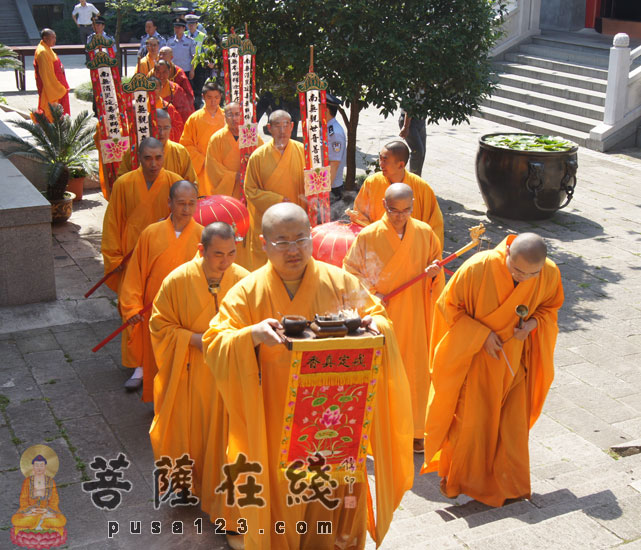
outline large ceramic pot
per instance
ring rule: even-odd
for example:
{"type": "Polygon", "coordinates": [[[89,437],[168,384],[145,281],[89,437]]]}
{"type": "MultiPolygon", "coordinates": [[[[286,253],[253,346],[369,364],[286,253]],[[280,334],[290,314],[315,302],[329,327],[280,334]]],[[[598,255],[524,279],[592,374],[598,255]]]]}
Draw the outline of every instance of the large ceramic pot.
{"type": "Polygon", "coordinates": [[[74,203],[79,201],[82,200],[85,180],[85,176],[77,178],[70,178],[67,185],[67,190],[75,195],[74,203]]]}
{"type": "Polygon", "coordinates": [[[485,142],[486,138],[496,136],[501,134],[489,134],[480,138],[476,162],[477,181],[486,206],[488,215],[520,220],[537,220],[549,218],[557,211],[567,206],[572,199],[577,180],[576,175],[578,166],[576,146],[566,151],[531,151],[515,150],[496,146],[485,142]]]}
{"type": "Polygon", "coordinates": [[[52,215],[52,223],[62,223],[67,221],[71,217],[73,200],[75,199],[75,195],[67,190],[64,195],[65,198],[59,200],[51,201],[52,215]]]}

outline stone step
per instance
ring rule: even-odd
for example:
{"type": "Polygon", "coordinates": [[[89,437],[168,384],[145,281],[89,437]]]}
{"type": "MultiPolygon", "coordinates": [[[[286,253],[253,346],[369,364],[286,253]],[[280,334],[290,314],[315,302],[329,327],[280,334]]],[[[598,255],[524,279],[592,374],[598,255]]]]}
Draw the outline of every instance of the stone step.
{"type": "Polygon", "coordinates": [[[554,71],[568,73],[607,81],[607,70],[588,65],[563,62],[547,58],[518,53],[507,53],[504,57],[506,61],[523,65],[534,66],[554,71]]]}
{"type": "Polygon", "coordinates": [[[531,105],[536,105],[544,108],[571,114],[595,120],[597,122],[602,122],[605,108],[580,101],[578,101],[562,98],[547,94],[524,89],[503,84],[499,84],[491,97],[501,97],[531,105]]]}
{"type": "Polygon", "coordinates": [[[605,93],[607,86],[607,81],[594,78],[576,76],[539,67],[522,65],[517,63],[505,62],[494,62],[498,72],[503,72],[554,83],[579,88],[605,93]]]}
{"type": "Polygon", "coordinates": [[[528,132],[539,134],[559,136],[569,139],[581,146],[587,146],[589,134],[566,127],[544,122],[516,114],[503,111],[483,104],[475,116],[528,132]]]}
{"type": "Polygon", "coordinates": [[[530,43],[532,44],[523,44],[518,47],[519,53],[565,62],[588,65],[599,68],[607,69],[609,62],[609,54],[595,52],[595,53],[558,48],[530,43]]]}
{"type": "Polygon", "coordinates": [[[607,38],[602,35],[598,36],[586,36],[582,37],[574,33],[550,33],[546,32],[539,35],[532,36],[531,40],[533,44],[569,51],[584,52],[589,52],[595,55],[608,55],[610,47],[612,47],[612,38],[607,38]]]}
{"type": "Polygon", "coordinates": [[[589,133],[592,128],[597,125],[597,121],[581,116],[542,107],[533,104],[496,96],[493,96],[486,99],[483,104],[489,107],[510,113],[562,127],[589,133]]]}
{"type": "Polygon", "coordinates": [[[515,88],[519,88],[570,100],[587,103],[592,105],[605,106],[605,93],[592,91],[587,89],[541,81],[535,78],[531,78],[507,73],[503,73],[498,76],[498,84],[503,84],[515,88]]]}

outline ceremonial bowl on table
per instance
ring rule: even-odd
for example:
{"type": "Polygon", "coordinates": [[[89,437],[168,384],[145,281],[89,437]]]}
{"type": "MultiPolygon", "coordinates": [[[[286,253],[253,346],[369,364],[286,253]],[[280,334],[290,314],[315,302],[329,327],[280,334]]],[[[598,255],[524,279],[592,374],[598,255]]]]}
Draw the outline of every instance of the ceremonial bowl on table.
{"type": "Polygon", "coordinates": [[[343,259],[347,253],[358,233],[364,228],[360,225],[343,221],[336,221],[318,225],[313,228],[311,233],[313,241],[313,256],[316,260],[320,260],[337,266],[342,267],[343,259]]]}
{"type": "Polygon", "coordinates": [[[204,226],[217,221],[225,222],[235,228],[236,240],[242,240],[245,236],[249,227],[249,213],[245,205],[238,200],[232,197],[224,195],[213,195],[199,198],[197,207],[194,217],[195,221],[204,226]]]}
{"type": "Polygon", "coordinates": [[[558,210],[566,207],[572,199],[577,181],[576,174],[578,166],[577,157],[578,146],[572,142],[556,137],[522,133],[513,134],[488,134],[480,137],[476,163],[477,181],[486,206],[488,215],[520,220],[539,220],[549,218],[558,210]]]}

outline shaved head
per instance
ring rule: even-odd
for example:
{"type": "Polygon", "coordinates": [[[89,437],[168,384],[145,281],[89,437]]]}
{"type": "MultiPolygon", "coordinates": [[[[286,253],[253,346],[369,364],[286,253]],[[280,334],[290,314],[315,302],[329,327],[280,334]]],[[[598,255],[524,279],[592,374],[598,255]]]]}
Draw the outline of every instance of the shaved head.
{"type": "Polygon", "coordinates": [[[408,163],[410,152],[408,146],[404,142],[400,141],[392,141],[383,147],[398,160],[406,164],[408,163]]]}
{"type": "Polygon", "coordinates": [[[48,28],[43,28],[41,31],[40,35],[42,39],[55,35],[55,33],[52,29],[48,28]]]}
{"type": "Polygon", "coordinates": [[[385,200],[389,203],[398,200],[407,200],[405,199],[413,200],[413,192],[411,188],[407,184],[401,183],[392,183],[387,189],[385,193],[385,200]]]}
{"type": "Polygon", "coordinates": [[[270,124],[276,121],[276,120],[285,119],[289,122],[291,122],[291,116],[287,111],[283,110],[276,110],[271,113],[269,117],[268,121],[270,124]]]}
{"type": "Polygon", "coordinates": [[[311,229],[309,218],[304,209],[293,203],[279,203],[268,208],[262,218],[262,234],[266,239],[272,235],[276,226],[299,225],[306,228],[309,233],[311,229]]]}
{"type": "Polygon", "coordinates": [[[538,264],[544,262],[547,256],[547,247],[544,240],[538,235],[534,233],[521,233],[512,242],[510,246],[510,255],[514,258],[521,258],[531,264],[538,264]]]}
{"type": "Polygon", "coordinates": [[[186,180],[178,180],[171,185],[169,192],[169,199],[171,200],[175,198],[182,189],[188,189],[194,192],[197,197],[197,190],[196,186],[192,183],[186,180]]]}
{"type": "Polygon", "coordinates": [[[139,156],[143,156],[146,150],[151,149],[159,149],[163,150],[164,146],[162,142],[157,139],[153,137],[148,137],[143,139],[139,146],[139,153],[138,151],[139,156]]]}
{"type": "Polygon", "coordinates": [[[230,112],[236,109],[240,109],[240,105],[238,102],[234,102],[232,101],[225,106],[224,110],[226,115],[230,112]]]}
{"type": "Polygon", "coordinates": [[[211,242],[215,237],[225,240],[235,240],[235,233],[233,227],[224,222],[213,222],[205,227],[201,235],[201,242],[205,250],[207,250],[211,242]]]}
{"type": "Polygon", "coordinates": [[[168,112],[164,109],[156,109],[156,116],[157,120],[169,120],[171,123],[171,117],[168,112]]]}

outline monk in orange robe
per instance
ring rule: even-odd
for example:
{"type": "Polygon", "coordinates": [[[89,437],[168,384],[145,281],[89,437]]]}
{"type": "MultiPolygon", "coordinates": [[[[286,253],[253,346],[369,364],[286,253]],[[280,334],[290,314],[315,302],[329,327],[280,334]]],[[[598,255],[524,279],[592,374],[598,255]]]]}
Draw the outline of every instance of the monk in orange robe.
{"type": "Polygon", "coordinates": [[[344,269],[357,276],[370,292],[380,298],[426,270],[428,276],[392,298],[386,306],[387,313],[392,320],[410,385],[414,431],[414,452],[423,453],[424,424],[430,383],[428,362],[431,326],[435,303],[444,286],[444,276],[438,262],[442,256],[441,244],[429,225],[411,217],[413,206],[413,193],[410,187],[402,183],[396,183],[389,186],[385,193],[384,205],[386,212],[381,219],[369,225],[361,231],[344,259],[344,269]]]}
{"type": "Polygon", "coordinates": [[[154,74],[161,82],[160,94],[163,100],[174,106],[182,118],[184,123],[194,111],[193,102],[191,102],[181,87],[169,79],[170,67],[167,62],[161,60],[156,63],[154,70],[154,74]]]}
{"type": "Polygon", "coordinates": [[[159,55],[160,59],[169,63],[170,69],[169,80],[179,85],[184,91],[190,101],[194,104],[194,92],[188,77],[182,68],[173,63],[173,50],[170,46],[165,46],[160,49],[159,55]]]}
{"type": "Polygon", "coordinates": [[[204,102],[203,107],[192,114],[186,122],[180,142],[190,153],[199,181],[205,181],[205,159],[210,138],[214,133],[223,128],[225,121],[224,110],[219,106],[223,96],[223,90],[217,83],[209,82],[202,87],[202,95],[204,102]]]}
{"type": "Polygon", "coordinates": [[[538,418],[554,375],[553,358],[557,332],[557,313],[564,300],[560,274],[556,265],[546,257],[546,244],[537,234],[510,235],[493,250],[478,253],[463,264],[449,281],[437,303],[434,317],[430,353],[431,385],[425,429],[425,462],[422,472],[437,471],[441,477],[441,491],[451,499],[462,493],[491,506],[502,506],[507,499],[530,498],[528,437],[530,429],[538,418]],[[517,308],[527,319],[520,324],[517,308]]]}
{"type": "Polygon", "coordinates": [[[155,64],[159,59],[159,54],[160,44],[158,39],[152,36],[147,39],[146,44],[148,54],[138,60],[136,68],[136,73],[141,73],[147,76],[153,71],[155,64]]]}
{"type": "Polygon", "coordinates": [[[172,271],[164,280],[155,299],[149,326],[152,345],[158,369],[154,382],[154,400],[155,416],[150,429],[150,437],[155,457],[168,456],[177,459],[187,452],[193,460],[193,492],[200,497],[203,510],[213,518],[222,517],[223,509],[212,509],[216,488],[221,482],[220,476],[225,460],[228,425],[227,414],[211,371],[204,361],[202,350],[202,335],[207,330],[210,320],[217,314],[219,305],[230,288],[249,272],[233,263],[236,255],[235,233],[232,227],[222,222],[214,222],[203,229],[196,257],[172,271]]]}
{"type": "MultiPolygon", "coordinates": [[[[166,170],[176,173],[184,179],[193,183],[197,183],[196,176],[189,153],[185,147],[171,140],[172,122],[171,117],[167,111],[163,109],[157,109],[156,114],[158,139],[163,143],[164,157],[164,162],[163,166],[166,170]]],[[[124,155],[119,167],[118,174],[122,175],[127,172],[131,171],[131,156],[129,150],[124,155]]]]}
{"type": "MultiPolygon", "coordinates": [[[[197,202],[197,188],[190,182],[180,180],[172,184],[169,193],[169,201],[170,216],[165,220],[151,224],[141,234],[127,267],[119,299],[122,315],[130,324],[127,343],[131,355],[141,367],[142,372],[137,368],[131,378],[138,382],[142,373],[143,400],[149,402],[153,401],[153,380],[157,372],[157,368],[152,348],[149,330],[150,311],[140,314],[141,310],[148,304],[152,303],[165,277],[178,266],[190,260],[196,252],[203,228],[193,218],[197,202]]],[[[132,382],[126,388],[132,390],[140,385],[132,382]]]]}
{"type": "Polygon", "coordinates": [[[244,543],[247,550],[257,549],[290,550],[305,548],[319,550],[341,548],[364,549],[367,529],[379,545],[386,533],[394,511],[413,480],[411,409],[408,384],[391,324],[378,300],[372,297],[354,276],[336,267],[313,259],[308,213],[297,205],[285,203],[270,207],[262,218],[263,243],[268,259],[267,264],[237,283],[227,294],[203,339],[206,360],[213,371],[218,388],[229,413],[228,464],[235,462],[242,452],[250,463],[258,462],[263,468],[251,474],[261,488],[265,506],[240,507],[247,526],[244,543]],[[376,482],[376,522],[369,497],[367,481],[356,481],[353,486],[354,500],[342,500],[348,489],[343,485],[329,492],[341,501],[333,511],[316,502],[287,505],[288,483],[279,472],[281,433],[289,381],[291,355],[276,331],[282,327],[276,317],[295,314],[311,319],[315,313],[336,312],[348,308],[356,309],[363,318],[363,325],[385,334],[385,347],[379,375],[370,438],[376,482]],[[301,535],[295,527],[297,521],[308,521],[310,526],[317,526],[316,521],[332,521],[332,534],[316,534],[316,527],[301,535]],[[273,527],[275,521],[283,521],[284,533],[276,533],[273,527]]]}
{"type": "Polygon", "coordinates": [[[249,270],[253,270],[263,265],[267,259],[260,238],[260,233],[263,213],[271,206],[281,202],[292,202],[306,209],[307,205],[304,192],[304,172],[305,162],[303,145],[296,141],[290,139],[293,126],[290,115],[286,111],[278,110],[271,113],[268,126],[273,139],[255,150],[248,162],[244,187],[250,219],[250,226],[242,247],[239,251],[240,256],[238,262],[249,270]]]}
{"type": "MultiPolygon", "coordinates": [[[[139,152],[140,166],[135,170],[127,173],[116,180],[104,217],[103,224],[101,249],[105,268],[105,274],[118,269],[105,283],[120,296],[122,280],[126,263],[124,259],[134,248],[141,232],[149,225],[167,216],[169,212],[168,200],[170,186],[182,177],[163,168],[164,156],[162,143],[154,138],[146,138],[140,145],[139,152]]],[[[122,344],[122,361],[124,366],[136,368],[139,364],[129,354],[124,337],[122,344]]]]}
{"type": "Polygon", "coordinates": [[[435,195],[433,191],[426,181],[406,170],[410,152],[406,144],[401,141],[395,141],[387,144],[382,148],[379,154],[379,163],[382,170],[370,176],[365,180],[356,197],[353,210],[346,210],[352,222],[365,226],[381,218],[385,211],[382,200],[386,189],[393,183],[404,183],[411,187],[414,195],[414,209],[411,216],[430,225],[443,246],[444,240],[443,217],[435,195]]]}
{"type": "MultiPolygon", "coordinates": [[[[203,190],[204,195],[226,195],[241,199],[240,176],[240,150],[238,146],[239,127],[241,119],[240,105],[234,101],[226,105],[224,110],[226,126],[211,136],[207,148],[205,159],[203,190]]],[[[258,135],[258,146],[264,145],[262,138],[258,135]]]]}
{"type": "Polygon", "coordinates": [[[51,122],[52,120],[49,104],[61,104],[65,114],[70,114],[69,96],[68,92],[69,88],[62,63],[53,49],[56,43],[56,34],[53,30],[46,28],[41,31],[41,41],[36,49],[34,56],[34,68],[37,88],[39,96],[38,107],[51,122]]]}

